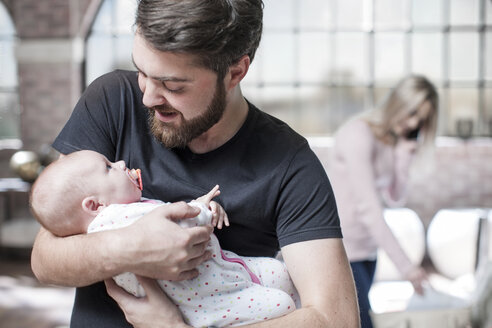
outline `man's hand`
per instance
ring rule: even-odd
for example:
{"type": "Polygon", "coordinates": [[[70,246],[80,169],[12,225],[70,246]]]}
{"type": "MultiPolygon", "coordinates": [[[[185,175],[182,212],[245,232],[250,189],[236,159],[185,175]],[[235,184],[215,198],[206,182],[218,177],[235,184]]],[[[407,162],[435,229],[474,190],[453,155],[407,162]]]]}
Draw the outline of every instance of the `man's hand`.
{"type": "Polygon", "coordinates": [[[159,286],[155,280],[137,276],[139,282],[145,290],[146,296],[142,298],[137,298],[116,285],[112,278],[105,281],[108,294],[115,300],[123,311],[128,322],[132,324],[134,328],[145,328],[149,327],[154,328],[161,327],[163,328],[168,327],[172,328],[185,327],[189,327],[184,322],[181,314],[175,304],[173,304],[159,286]]]}
{"type": "Polygon", "coordinates": [[[212,227],[196,227],[183,229],[173,221],[194,217],[198,214],[199,210],[182,202],[172,204],[160,206],[133,224],[125,228],[121,236],[121,240],[126,246],[122,247],[123,253],[124,271],[132,272],[140,275],[157,279],[170,280],[185,280],[193,278],[199,274],[195,267],[210,258],[210,253],[205,251],[212,232],[212,227]]]}

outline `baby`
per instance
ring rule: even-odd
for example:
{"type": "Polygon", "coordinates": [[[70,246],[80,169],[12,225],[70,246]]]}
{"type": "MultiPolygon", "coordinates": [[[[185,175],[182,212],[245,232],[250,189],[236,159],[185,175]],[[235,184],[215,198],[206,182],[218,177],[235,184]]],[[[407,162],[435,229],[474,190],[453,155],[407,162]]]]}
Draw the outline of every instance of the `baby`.
{"type": "MultiPolygon", "coordinates": [[[[130,225],[145,214],[159,206],[166,206],[165,202],[142,198],[142,182],[138,171],[128,169],[123,161],[112,163],[105,156],[93,151],[83,150],[64,156],[44,169],[33,185],[30,199],[32,212],[41,225],[54,234],[63,237],[71,235],[120,228],[130,225]]],[[[275,259],[259,257],[241,257],[231,252],[222,250],[216,237],[213,233],[207,249],[211,251],[212,258],[198,267],[199,277],[184,281],[158,281],[159,285],[179,308],[187,323],[195,327],[223,326],[228,325],[244,325],[287,314],[300,305],[299,297],[283,263],[275,259]]],[[[177,222],[184,228],[199,225],[212,224],[220,228],[224,225],[229,226],[228,218],[222,207],[212,199],[221,193],[216,185],[209,193],[189,203],[201,210],[197,217],[177,222]]],[[[145,293],[133,273],[123,273],[113,278],[117,284],[137,297],[143,297],[145,293]]]]}

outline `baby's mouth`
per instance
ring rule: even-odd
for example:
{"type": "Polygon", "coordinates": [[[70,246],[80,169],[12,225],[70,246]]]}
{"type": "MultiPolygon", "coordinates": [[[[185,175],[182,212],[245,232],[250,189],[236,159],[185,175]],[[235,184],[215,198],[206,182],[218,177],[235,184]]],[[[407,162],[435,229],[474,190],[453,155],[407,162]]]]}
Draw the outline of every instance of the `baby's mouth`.
{"type": "Polygon", "coordinates": [[[139,169],[127,169],[126,172],[131,181],[141,190],[143,190],[143,187],[141,175],[141,170],[139,169]]]}

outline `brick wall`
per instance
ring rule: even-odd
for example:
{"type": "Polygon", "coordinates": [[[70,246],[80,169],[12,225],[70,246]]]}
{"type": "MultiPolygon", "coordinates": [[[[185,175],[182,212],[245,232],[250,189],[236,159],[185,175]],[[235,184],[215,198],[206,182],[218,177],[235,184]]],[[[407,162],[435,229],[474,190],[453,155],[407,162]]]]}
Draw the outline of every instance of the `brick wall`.
{"type": "Polygon", "coordinates": [[[10,13],[16,29],[18,40],[16,47],[16,56],[18,65],[20,106],[21,110],[21,137],[24,149],[38,151],[43,144],[50,144],[68,118],[74,105],[82,91],[82,71],[84,48],[83,41],[96,14],[102,0],[2,0],[10,13]]]}
{"type": "MultiPolygon", "coordinates": [[[[50,144],[63,126],[71,112],[82,91],[83,41],[87,35],[102,0],[0,0],[4,4],[14,23],[17,35],[16,54],[18,68],[19,84],[18,88],[21,114],[21,129],[22,149],[38,151],[45,144],[50,144]]],[[[11,177],[15,176],[9,169],[9,162],[10,158],[17,148],[0,144],[0,177],[11,177]]]]}
{"type": "Polygon", "coordinates": [[[23,110],[21,120],[21,134],[25,149],[38,150],[43,143],[51,143],[65,123],[71,112],[71,84],[72,68],[69,63],[46,63],[42,65],[35,63],[22,63],[18,68],[21,87],[19,93],[23,110]]]}
{"type": "Polygon", "coordinates": [[[16,26],[18,36],[22,38],[41,38],[70,37],[70,22],[71,18],[70,7],[70,1],[64,0],[35,1],[29,0],[16,0],[13,4],[14,21],[16,26]]]}
{"type": "Polygon", "coordinates": [[[73,37],[84,27],[84,18],[89,11],[90,6],[93,2],[97,7],[102,0],[7,0],[2,1],[11,14],[17,31],[17,35],[22,39],[58,38],[73,37]]]}

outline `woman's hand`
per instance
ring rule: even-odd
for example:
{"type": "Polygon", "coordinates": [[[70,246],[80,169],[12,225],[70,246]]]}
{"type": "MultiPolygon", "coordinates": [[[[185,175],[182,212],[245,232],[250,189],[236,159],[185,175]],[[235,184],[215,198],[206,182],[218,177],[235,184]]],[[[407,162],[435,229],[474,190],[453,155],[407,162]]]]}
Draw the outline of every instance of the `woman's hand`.
{"type": "Polygon", "coordinates": [[[428,276],[425,270],[421,267],[417,267],[409,272],[406,277],[406,279],[410,281],[412,284],[416,293],[420,295],[424,295],[424,285],[429,282],[428,281],[428,276]]]}
{"type": "Polygon", "coordinates": [[[183,318],[177,307],[167,296],[159,286],[155,280],[148,278],[137,276],[139,282],[145,291],[146,297],[138,298],[128,293],[116,284],[113,279],[109,279],[105,280],[106,288],[108,293],[117,303],[124,313],[127,321],[136,328],[168,328],[191,327],[184,323],[183,318]]]}

